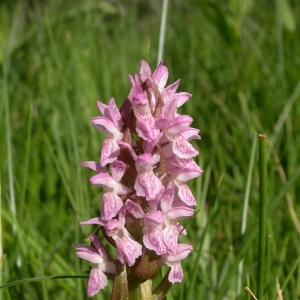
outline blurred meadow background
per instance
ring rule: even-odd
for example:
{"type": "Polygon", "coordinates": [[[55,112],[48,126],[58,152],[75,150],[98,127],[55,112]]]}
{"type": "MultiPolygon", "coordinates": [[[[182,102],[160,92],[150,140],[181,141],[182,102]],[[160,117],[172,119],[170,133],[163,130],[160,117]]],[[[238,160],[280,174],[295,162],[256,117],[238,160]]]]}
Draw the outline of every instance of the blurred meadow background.
{"type": "MultiPolygon", "coordinates": [[[[300,2],[296,0],[169,0],[163,61],[169,70],[168,85],[181,77],[179,91],[186,91],[194,95],[178,112],[194,117],[193,127],[200,128],[202,140],[194,143],[201,153],[198,162],[205,172],[190,185],[197,199],[199,212],[187,227],[188,235],[181,238],[181,242],[191,243],[195,249],[183,263],[184,277],[183,283],[174,285],[167,299],[251,299],[244,289],[247,285],[256,294],[259,188],[257,133],[267,134],[268,138],[268,204],[265,299],[277,299],[276,278],[280,284],[284,299],[300,299],[300,202],[300,2]],[[241,234],[242,220],[247,220],[245,235],[241,234]]],[[[91,126],[90,118],[100,115],[96,105],[96,99],[106,103],[112,96],[120,106],[129,91],[130,85],[127,74],[139,73],[140,59],[148,61],[153,71],[157,65],[157,58],[162,2],[135,0],[88,0],[84,1],[66,0],[1,0],[0,5],[0,134],[1,176],[0,180],[1,206],[1,284],[27,278],[57,275],[87,275],[90,264],[77,259],[72,243],[82,243],[93,227],[80,227],[79,222],[98,215],[102,189],[90,186],[89,177],[94,173],[80,165],[80,161],[99,159],[100,149],[104,136],[91,126]]],[[[18,285],[0,291],[0,299],[87,299],[86,292],[87,279],[66,278],[18,285]]],[[[93,299],[109,299],[110,290],[108,286],[93,299]]]]}

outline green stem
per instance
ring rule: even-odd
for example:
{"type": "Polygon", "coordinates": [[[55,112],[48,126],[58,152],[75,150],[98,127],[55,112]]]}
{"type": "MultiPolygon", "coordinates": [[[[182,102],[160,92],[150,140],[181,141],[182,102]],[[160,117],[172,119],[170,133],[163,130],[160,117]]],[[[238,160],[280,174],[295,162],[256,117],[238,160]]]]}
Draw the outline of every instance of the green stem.
{"type": "Polygon", "coordinates": [[[158,58],[157,64],[159,64],[162,59],[163,53],[163,49],[165,37],[166,20],[167,14],[168,0],[164,0],[163,3],[162,14],[161,19],[160,32],[159,41],[158,58]]]}
{"type": "Polygon", "coordinates": [[[129,291],[127,275],[126,265],[121,263],[122,262],[117,261],[116,264],[116,272],[114,280],[112,292],[110,300],[127,300],[132,298],[129,298],[129,291]]]}
{"type": "Polygon", "coordinates": [[[152,298],[152,288],[151,290],[152,285],[152,281],[151,279],[146,281],[142,283],[137,282],[139,281],[130,280],[129,278],[128,283],[129,299],[132,300],[151,300],[152,298]]]}
{"type": "Polygon", "coordinates": [[[129,299],[132,300],[141,300],[142,298],[141,290],[140,288],[140,284],[138,283],[134,280],[128,280],[128,285],[129,299]]]}
{"type": "Polygon", "coordinates": [[[257,291],[257,297],[259,300],[263,300],[264,285],[265,277],[265,255],[266,233],[266,223],[267,201],[267,137],[264,135],[259,135],[259,162],[260,184],[260,189],[259,187],[260,195],[259,220],[259,235],[258,258],[258,262],[257,291]]]}

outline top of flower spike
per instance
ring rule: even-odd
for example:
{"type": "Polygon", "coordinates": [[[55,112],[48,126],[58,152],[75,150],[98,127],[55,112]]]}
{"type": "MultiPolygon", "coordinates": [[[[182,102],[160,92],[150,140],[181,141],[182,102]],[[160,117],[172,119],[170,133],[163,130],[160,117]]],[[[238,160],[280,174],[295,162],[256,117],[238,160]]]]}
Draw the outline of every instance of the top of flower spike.
{"type": "Polygon", "coordinates": [[[143,60],[141,61],[140,70],[140,77],[142,81],[146,81],[149,77],[151,76],[159,90],[161,92],[165,86],[166,83],[168,78],[168,71],[167,67],[163,65],[163,61],[161,61],[159,65],[155,71],[153,72],[152,77],[151,74],[151,69],[147,62],[143,60]]]}

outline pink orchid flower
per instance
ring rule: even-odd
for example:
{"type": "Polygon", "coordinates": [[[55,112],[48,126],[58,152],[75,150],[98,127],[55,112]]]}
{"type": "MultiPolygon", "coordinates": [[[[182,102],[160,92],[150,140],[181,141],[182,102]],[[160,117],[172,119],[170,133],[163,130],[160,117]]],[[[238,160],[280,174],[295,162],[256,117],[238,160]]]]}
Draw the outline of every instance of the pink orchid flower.
{"type": "Polygon", "coordinates": [[[98,293],[100,289],[102,289],[107,286],[107,276],[103,273],[115,273],[116,267],[114,263],[108,261],[108,256],[103,245],[97,236],[90,234],[88,236],[91,242],[92,246],[85,245],[83,244],[79,244],[75,245],[77,252],[77,256],[85,260],[92,262],[93,266],[91,270],[88,283],[87,292],[88,297],[91,297],[98,293]]]}
{"type": "Polygon", "coordinates": [[[156,164],[160,161],[160,156],[157,154],[152,155],[148,153],[144,153],[138,156],[135,153],[132,147],[127,143],[121,142],[122,145],[126,146],[129,150],[135,162],[136,169],[138,174],[135,183],[134,187],[137,196],[146,197],[147,200],[156,200],[157,196],[162,193],[164,188],[160,179],[153,173],[153,169],[156,164]]]}
{"type": "Polygon", "coordinates": [[[107,223],[105,229],[108,236],[112,237],[116,244],[117,250],[117,257],[119,261],[123,264],[127,263],[129,266],[133,266],[137,258],[142,255],[142,246],[132,238],[130,234],[125,227],[123,222],[119,222],[118,220],[114,219],[107,223]]]}
{"type": "Polygon", "coordinates": [[[100,164],[102,167],[112,162],[117,159],[117,158],[120,153],[120,148],[118,144],[122,139],[123,135],[122,131],[122,121],[120,113],[116,106],[115,102],[113,98],[111,98],[108,106],[98,101],[97,103],[100,110],[104,117],[96,117],[91,119],[91,123],[96,129],[105,134],[106,138],[104,141],[100,160],[100,164]]]}
{"type": "Polygon", "coordinates": [[[140,137],[150,142],[156,138],[160,131],[156,127],[154,118],[153,118],[147,97],[143,92],[137,74],[134,79],[129,74],[129,78],[132,84],[133,90],[134,92],[132,98],[132,107],[137,121],[136,124],[136,130],[140,137]]]}
{"type": "Polygon", "coordinates": [[[191,245],[183,244],[179,244],[177,245],[176,254],[174,255],[163,255],[159,261],[160,265],[165,265],[170,266],[171,270],[168,276],[168,280],[173,284],[176,282],[181,282],[183,278],[183,272],[180,261],[187,257],[193,248],[191,245]]]}
{"type": "Polygon", "coordinates": [[[191,159],[181,159],[177,157],[173,157],[168,163],[168,169],[170,177],[169,181],[172,181],[177,188],[179,197],[186,205],[191,206],[197,205],[195,199],[186,182],[193,178],[198,177],[202,172],[201,168],[191,159]]]}
{"type": "Polygon", "coordinates": [[[100,173],[91,177],[90,181],[92,185],[100,186],[104,186],[104,193],[102,199],[102,204],[101,215],[104,220],[110,220],[118,214],[123,204],[122,199],[118,196],[125,195],[131,192],[130,188],[120,183],[125,171],[126,165],[122,162],[117,160],[112,163],[111,170],[112,176],[105,173],[100,173]]]}
{"type": "Polygon", "coordinates": [[[161,211],[157,210],[158,211],[151,211],[146,214],[144,218],[143,238],[143,242],[146,248],[150,249],[155,251],[157,255],[161,255],[166,253],[167,249],[163,238],[163,229],[162,224],[163,226],[164,219],[163,215],[161,211]]]}

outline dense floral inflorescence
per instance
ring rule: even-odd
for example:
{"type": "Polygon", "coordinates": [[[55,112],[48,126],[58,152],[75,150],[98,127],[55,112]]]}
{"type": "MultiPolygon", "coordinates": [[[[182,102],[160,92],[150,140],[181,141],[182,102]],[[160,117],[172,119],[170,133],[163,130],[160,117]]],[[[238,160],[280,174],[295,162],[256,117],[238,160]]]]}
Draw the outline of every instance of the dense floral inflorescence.
{"type": "Polygon", "coordinates": [[[137,276],[140,282],[150,279],[155,275],[159,266],[164,265],[169,266],[168,279],[169,283],[182,282],[183,276],[180,261],[189,255],[192,249],[191,245],[178,243],[179,234],[186,234],[185,229],[177,222],[193,215],[196,201],[187,184],[189,180],[199,176],[202,171],[192,158],[199,154],[189,141],[193,139],[200,139],[199,130],[190,126],[193,120],[190,116],[178,114],[177,108],[184,104],[192,95],[184,92],[175,93],[179,84],[179,80],[165,88],[168,76],[168,69],[161,62],[153,74],[146,61],[141,61],[140,75],[129,76],[132,87],[120,110],[116,106],[114,99],[110,99],[108,105],[98,102],[98,106],[102,116],[91,119],[92,125],[106,135],[102,148],[100,162],[82,162],[83,165],[97,172],[90,180],[91,184],[103,187],[101,215],[80,224],[97,224],[103,235],[116,249],[116,257],[109,255],[100,241],[98,235],[89,234],[91,245],[75,245],[78,257],[92,262],[93,266],[90,275],[87,294],[90,298],[107,285],[106,274],[114,277],[117,262],[131,268],[132,279],[137,276]],[[156,262],[157,268],[150,272],[145,257],[149,257],[156,262]]]}

